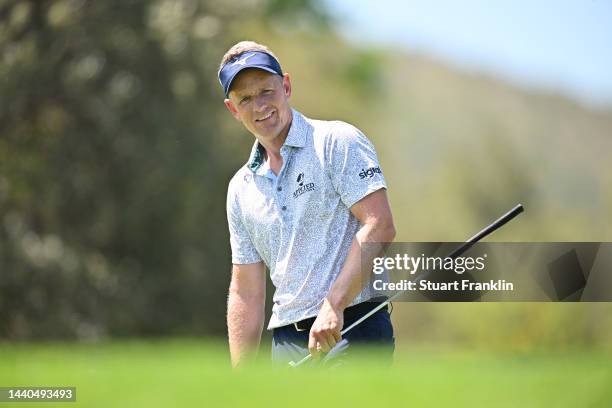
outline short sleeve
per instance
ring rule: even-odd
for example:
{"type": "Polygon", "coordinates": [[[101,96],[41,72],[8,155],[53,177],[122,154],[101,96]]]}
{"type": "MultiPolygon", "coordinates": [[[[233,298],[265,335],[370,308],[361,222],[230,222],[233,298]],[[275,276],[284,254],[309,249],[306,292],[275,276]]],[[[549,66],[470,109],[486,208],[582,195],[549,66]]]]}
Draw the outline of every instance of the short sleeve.
{"type": "Polygon", "coordinates": [[[337,122],[336,126],[332,127],[326,145],[326,166],[334,187],[344,204],[349,208],[366,196],[382,188],[387,188],[385,180],[373,145],[364,134],[354,127],[344,122],[337,122]]]}
{"type": "Polygon", "coordinates": [[[226,208],[230,237],[230,242],[233,264],[247,264],[259,262],[262,260],[254,245],[248,232],[245,227],[238,198],[234,190],[232,181],[230,183],[227,196],[227,204],[226,208]]]}

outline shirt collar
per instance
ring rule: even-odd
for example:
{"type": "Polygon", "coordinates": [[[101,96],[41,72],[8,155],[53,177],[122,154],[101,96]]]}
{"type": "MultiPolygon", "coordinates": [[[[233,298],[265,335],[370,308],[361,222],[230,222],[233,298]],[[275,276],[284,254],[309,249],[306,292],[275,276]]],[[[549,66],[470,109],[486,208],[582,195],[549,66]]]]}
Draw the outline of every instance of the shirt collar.
{"type": "Polygon", "coordinates": [[[252,172],[256,172],[256,170],[260,167],[263,162],[265,158],[264,154],[265,150],[263,146],[256,140],[252,148],[250,156],[247,162],[247,166],[252,172]]]}
{"type": "Polygon", "coordinates": [[[292,109],[292,122],[286,139],[284,145],[301,148],[305,146],[306,140],[307,128],[305,119],[302,114],[297,111],[292,109]]]}
{"type": "MultiPolygon", "coordinates": [[[[292,108],[292,122],[286,139],[283,145],[300,148],[305,146],[306,143],[307,127],[306,121],[302,114],[292,108]]],[[[252,172],[256,172],[265,160],[265,148],[256,140],[252,148],[250,156],[247,162],[247,166],[252,172]]]]}

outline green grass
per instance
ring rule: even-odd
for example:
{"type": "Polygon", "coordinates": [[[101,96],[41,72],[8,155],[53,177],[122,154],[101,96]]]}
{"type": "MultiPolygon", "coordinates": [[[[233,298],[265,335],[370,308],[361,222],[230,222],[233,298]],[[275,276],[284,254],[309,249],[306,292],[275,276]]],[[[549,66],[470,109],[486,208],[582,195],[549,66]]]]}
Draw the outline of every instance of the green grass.
{"type": "MultiPolygon", "coordinates": [[[[397,353],[393,368],[378,367],[371,361],[364,361],[360,366],[341,370],[273,369],[264,361],[252,369],[234,372],[229,369],[226,346],[195,340],[168,340],[155,342],[139,341],[114,342],[103,344],[32,344],[22,345],[0,344],[0,386],[77,386],[77,403],[48,403],[43,406],[92,407],[167,407],[286,406],[355,406],[552,407],[612,407],[612,355],[607,353],[585,352],[510,354],[466,352],[408,347],[397,353]]],[[[21,403],[17,407],[37,406],[41,404],[21,403]]],[[[0,402],[0,408],[10,404],[0,402]]]]}

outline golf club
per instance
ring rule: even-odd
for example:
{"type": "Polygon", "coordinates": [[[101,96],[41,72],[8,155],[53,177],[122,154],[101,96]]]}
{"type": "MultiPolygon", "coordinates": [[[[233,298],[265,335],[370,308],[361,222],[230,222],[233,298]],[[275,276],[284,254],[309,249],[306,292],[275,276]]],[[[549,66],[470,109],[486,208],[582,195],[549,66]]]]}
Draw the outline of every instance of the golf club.
{"type": "MultiPolygon", "coordinates": [[[[470,238],[463,244],[448,255],[447,258],[455,258],[466,252],[469,249],[477,242],[501,227],[524,211],[522,204],[519,204],[500,217],[491,224],[470,238]]],[[[341,336],[343,336],[352,329],[381,309],[386,306],[402,294],[402,292],[399,292],[392,296],[385,301],[374,308],[341,332],[341,336]]],[[[289,362],[289,366],[293,367],[297,367],[308,361],[312,358],[312,354],[309,354],[297,362],[293,361],[289,362]]]]}

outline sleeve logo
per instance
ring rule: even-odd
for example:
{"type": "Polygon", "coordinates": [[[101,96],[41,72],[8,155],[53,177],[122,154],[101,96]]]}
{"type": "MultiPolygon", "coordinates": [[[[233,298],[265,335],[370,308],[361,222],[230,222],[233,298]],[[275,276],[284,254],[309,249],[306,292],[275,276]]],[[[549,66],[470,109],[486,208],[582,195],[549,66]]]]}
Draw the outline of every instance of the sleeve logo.
{"type": "Polygon", "coordinates": [[[362,168],[360,173],[359,174],[360,179],[370,178],[374,177],[375,174],[382,174],[380,167],[371,167],[367,169],[362,168]]]}

